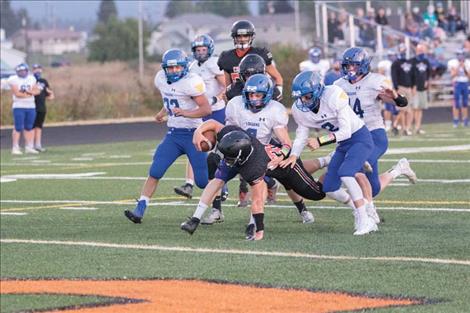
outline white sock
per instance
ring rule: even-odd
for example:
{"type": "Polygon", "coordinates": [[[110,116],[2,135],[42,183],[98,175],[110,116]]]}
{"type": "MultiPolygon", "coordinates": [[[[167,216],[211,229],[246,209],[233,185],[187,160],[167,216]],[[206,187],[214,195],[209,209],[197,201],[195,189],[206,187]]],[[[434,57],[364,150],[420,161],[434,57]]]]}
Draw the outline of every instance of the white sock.
{"type": "Polygon", "coordinates": [[[250,214],[250,219],[249,224],[255,224],[255,222],[254,218],[252,214],[250,214]]]}
{"type": "Polygon", "coordinates": [[[359,221],[363,221],[368,218],[367,213],[365,207],[365,205],[361,205],[363,206],[357,208],[356,211],[358,215],[359,221]]]}
{"type": "Polygon", "coordinates": [[[327,162],[326,157],[320,157],[316,160],[318,160],[320,164],[320,169],[323,168],[328,165],[327,162]]]}
{"type": "Polygon", "coordinates": [[[186,179],[186,184],[190,184],[192,187],[194,184],[194,180],[192,179],[188,179],[190,178],[186,179]]]}
{"type": "Polygon", "coordinates": [[[391,129],[392,125],[392,121],[390,120],[386,120],[385,123],[385,129],[391,129]]]}
{"type": "Polygon", "coordinates": [[[392,169],[387,172],[392,175],[393,180],[397,178],[397,177],[401,175],[401,172],[400,172],[395,168],[392,169]]]}
{"type": "Polygon", "coordinates": [[[193,217],[197,217],[200,221],[201,219],[208,207],[208,205],[201,202],[199,202],[196,210],[193,215],[193,217]]]}
{"type": "Polygon", "coordinates": [[[139,199],[139,201],[144,200],[146,204],[146,206],[148,206],[150,198],[149,200],[149,197],[142,195],[141,195],[139,199]]]}

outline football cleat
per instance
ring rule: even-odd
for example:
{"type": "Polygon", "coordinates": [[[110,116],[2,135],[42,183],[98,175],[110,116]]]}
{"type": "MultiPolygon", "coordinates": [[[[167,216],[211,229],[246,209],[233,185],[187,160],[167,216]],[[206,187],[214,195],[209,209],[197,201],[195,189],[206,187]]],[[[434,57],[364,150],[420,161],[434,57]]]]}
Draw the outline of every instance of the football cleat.
{"type": "Polygon", "coordinates": [[[201,224],[206,225],[211,225],[215,223],[220,223],[224,221],[224,216],[222,212],[222,211],[212,208],[210,214],[201,220],[201,224]]]}
{"type": "Polygon", "coordinates": [[[25,153],[28,154],[37,154],[40,152],[38,151],[33,148],[29,147],[25,147],[25,153]]]}
{"type": "Polygon", "coordinates": [[[247,225],[245,232],[245,236],[246,240],[254,240],[256,231],[256,227],[255,224],[251,224],[251,223],[247,225]]]}
{"type": "Polygon", "coordinates": [[[268,189],[268,193],[266,203],[268,205],[272,205],[276,203],[278,188],[279,190],[279,185],[276,181],[276,183],[272,188],[268,189]]]}
{"type": "Polygon", "coordinates": [[[143,215],[147,206],[145,200],[137,200],[137,204],[135,209],[132,211],[128,210],[124,211],[124,215],[130,220],[134,223],[139,224],[142,222],[143,215]]]}
{"type": "Polygon", "coordinates": [[[358,226],[356,232],[355,230],[354,235],[365,235],[378,230],[378,227],[372,219],[367,216],[367,217],[364,218],[359,220],[358,226]]]}
{"type": "Polygon", "coordinates": [[[125,209],[124,214],[128,219],[134,223],[139,224],[142,222],[142,217],[135,215],[132,211],[128,210],[126,210],[125,209]]]}
{"type": "Polygon", "coordinates": [[[246,207],[248,206],[250,202],[249,197],[249,193],[247,192],[240,192],[239,195],[239,200],[237,204],[237,207],[246,207]]]}
{"type": "Polygon", "coordinates": [[[191,235],[195,232],[200,222],[200,220],[199,219],[195,217],[191,217],[191,218],[181,224],[180,228],[185,231],[189,233],[191,235]]]}
{"type": "Polygon", "coordinates": [[[183,196],[189,199],[192,199],[193,190],[193,186],[187,183],[188,184],[183,185],[179,187],[174,187],[174,192],[179,195],[183,196]]]}
{"type": "Polygon", "coordinates": [[[12,155],[22,155],[23,153],[19,147],[16,147],[12,148],[12,152],[11,150],[12,155]]]}
{"type": "Polygon", "coordinates": [[[36,146],[35,149],[36,150],[39,152],[46,152],[47,150],[48,149],[41,147],[43,146],[36,146]]]}
{"type": "Polygon", "coordinates": [[[406,177],[407,177],[410,182],[410,183],[414,184],[417,182],[417,178],[416,173],[412,170],[408,161],[406,158],[401,158],[395,166],[394,168],[400,172],[400,173],[406,177]]]}
{"type": "Polygon", "coordinates": [[[302,220],[303,223],[305,224],[309,224],[314,222],[314,218],[313,214],[309,211],[307,210],[305,210],[300,213],[302,220]]]}

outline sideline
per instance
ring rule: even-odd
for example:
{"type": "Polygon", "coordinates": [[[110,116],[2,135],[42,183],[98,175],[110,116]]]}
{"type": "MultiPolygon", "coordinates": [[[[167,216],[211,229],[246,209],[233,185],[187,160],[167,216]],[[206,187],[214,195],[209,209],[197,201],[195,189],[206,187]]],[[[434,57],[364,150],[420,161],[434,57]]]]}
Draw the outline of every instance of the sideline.
{"type": "Polygon", "coordinates": [[[407,257],[406,256],[392,257],[381,256],[375,257],[366,257],[339,255],[322,255],[303,253],[247,250],[229,249],[219,249],[199,248],[153,245],[118,244],[98,242],[76,241],[37,240],[13,239],[1,239],[0,242],[4,244],[22,244],[45,245],[79,246],[86,247],[95,247],[121,249],[144,250],[180,252],[219,254],[243,255],[277,257],[314,259],[344,261],[374,261],[424,263],[470,266],[470,260],[445,259],[433,258],[407,257]]]}

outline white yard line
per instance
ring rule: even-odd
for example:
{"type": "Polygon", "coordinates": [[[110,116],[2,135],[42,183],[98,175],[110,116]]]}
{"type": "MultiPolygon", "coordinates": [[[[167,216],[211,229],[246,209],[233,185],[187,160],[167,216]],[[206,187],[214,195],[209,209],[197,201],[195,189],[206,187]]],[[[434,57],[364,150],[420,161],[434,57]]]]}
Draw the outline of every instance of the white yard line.
{"type": "Polygon", "coordinates": [[[386,153],[386,155],[391,155],[413,153],[423,153],[440,152],[461,151],[470,150],[470,144],[465,144],[467,145],[444,146],[430,147],[420,147],[400,148],[396,148],[388,149],[386,153]]]}
{"type": "MultiPolygon", "coordinates": [[[[9,200],[1,199],[0,204],[14,203],[19,204],[65,204],[86,205],[112,205],[119,206],[123,205],[130,206],[135,205],[135,201],[94,201],[72,200],[9,200]]],[[[424,207],[380,206],[377,210],[402,211],[418,211],[441,212],[459,212],[470,213],[470,208],[450,208],[438,207],[434,208],[424,207]]],[[[149,206],[172,206],[177,205],[183,207],[192,207],[196,208],[197,204],[196,202],[192,203],[178,201],[160,202],[157,197],[153,202],[149,203],[149,206]]],[[[352,210],[348,207],[326,206],[319,206],[312,203],[311,207],[313,211],[318,209],[322,210],[352,210]]],[[[277,208],[281,209],[292,208],[292,205],[266,205],[266,208],[277,208]]],[[[235,207],[236,203],[225,203],[224,207],[235,207]]],[[[196,201],[196,198],[192,199],[196,201]]],[[[17,209],[21,211],[21,208],[17,209]]]]}
{"type": "Polygon", "coordinates": [[[404,256],[390,257],[385,256],[381,257],[365,257],[341,255],[323,255],[303,253],[266,251],[249,250],[227,249],[192,248],[186,247],[151,245],[118,244],[112,243],[77,241],[34,240],[14,239],[0,239],[1,244],[21,244],[44,245],[78,246],[87,247],[94,247],[120,249],[145,250],[179,252],[201,253],[212,254],[246,255],[255,256],[280,257],[295,258],[316,259],[342,261],[359,261],[400,262],[423,263],[428,263],[452,265],[461,265],[470,266],[470,260],[443,259],[433,258],[408,257],[404,256]]]}
{"type": "Polygon", "coordinates": [[[28,213],[24,212],[0,212],[0,215],[18,216],[21,216],[28,215],[28,213]]]}

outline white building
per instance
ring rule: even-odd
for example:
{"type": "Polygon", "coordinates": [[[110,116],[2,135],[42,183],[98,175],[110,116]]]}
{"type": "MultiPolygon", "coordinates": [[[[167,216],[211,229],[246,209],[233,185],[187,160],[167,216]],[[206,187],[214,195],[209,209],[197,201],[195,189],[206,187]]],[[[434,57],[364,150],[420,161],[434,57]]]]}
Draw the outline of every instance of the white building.
{"type": "Polygon", "coordinates": [[[79,32],[72,30],[57,30],[51,29],[49,30],[21,30],[12,35],[11,40],[15,48],[21,49],[33,53],[40,53],[46,55],[59,55],[71,52],[81,52],[86,46],[86,32],[79,32]]]}

